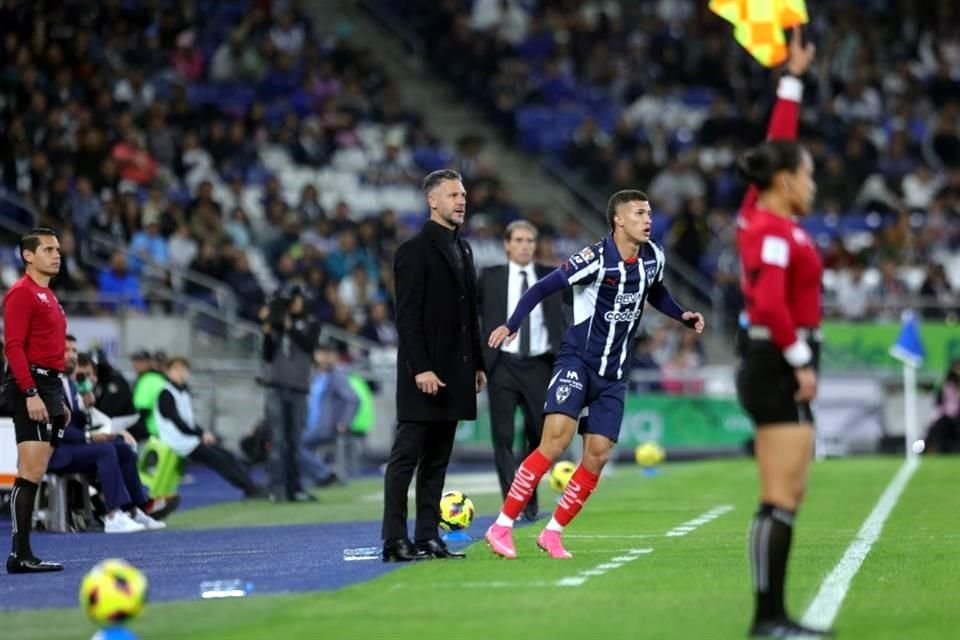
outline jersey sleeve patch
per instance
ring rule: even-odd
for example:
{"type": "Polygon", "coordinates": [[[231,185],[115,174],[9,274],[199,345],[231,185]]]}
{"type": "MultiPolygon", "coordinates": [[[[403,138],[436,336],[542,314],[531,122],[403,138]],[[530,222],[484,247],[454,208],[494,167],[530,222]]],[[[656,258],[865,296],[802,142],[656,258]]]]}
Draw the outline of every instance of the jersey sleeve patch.
{"type": "Polygon", "coordinates": [[[578,282],[591,274],[595,273],[600,266],[599,255],[593,247],[587,247],[570,256],[561,266],[562,270],[567,277],[568,283],[572,284],[578,282]]]}
{"type": "Polygon", "coordinates": [[[765,264],[782,268],[786,268],[789,260],[789,246],[786,239],[778,236],[765,236],[761,248],[761,262],[765,264]]]}

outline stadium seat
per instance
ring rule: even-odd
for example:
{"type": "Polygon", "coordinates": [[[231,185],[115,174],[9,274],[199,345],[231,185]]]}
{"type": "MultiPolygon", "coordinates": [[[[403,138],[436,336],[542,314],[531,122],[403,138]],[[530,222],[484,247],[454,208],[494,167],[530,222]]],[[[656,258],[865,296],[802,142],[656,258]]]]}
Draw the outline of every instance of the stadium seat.
{"type": "Polygon", "coordinates": [[[182,461],[178,455],[158,438],[150,437],[143,446],[138,461],[138,468],[141,482],[152,496],[160,496],[176,494],[182,477],[182,461]]]}
{"type": "Polygon", "coordinates": [[[90,486],[89,479],[83,474],[64,474],[49,473],[44,476],[41,488],[37,493],[33,518],[35,526],[40,525],[44,530],[52,532],[68,532],[78,527],[72,522],[69,487],[72,482],[78,486],[80,500],[79,505],[82,517],[87,522],[93,521],[94,516],[92,502],[90,496],[90,486]]]}

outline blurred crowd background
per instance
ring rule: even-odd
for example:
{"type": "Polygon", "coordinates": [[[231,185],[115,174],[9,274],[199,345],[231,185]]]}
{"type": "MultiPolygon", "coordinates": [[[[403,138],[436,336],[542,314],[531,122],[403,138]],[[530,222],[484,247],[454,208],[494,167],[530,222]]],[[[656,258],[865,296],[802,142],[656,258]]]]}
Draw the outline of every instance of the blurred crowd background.
{"type": "MultiPolygon", "coordinates": [[[[183,293],[217,307],[232,297],[238,316],[252,321],[269,295],[286,284],[303,283],[311,293],[310,308],[320,321],[381,343],[392,341],[392,251],[424,219],[419,180],[429,170],[449,166],[465,175],[469,196],[467,232],[481,267],[504,261],[500,233],[507,222],[523,216],[540,227],[540,260],[554,265],[593,239],[583,226],[615,189],[640,187],[653,197],[657,236],[674,262],[690,266],[707,285],[690,294],[718,303],[729,328],[740,306],[733,232],[741,189],[732,164],[741,148],[762,138],[772,99],[772,77],[738,48],[727,25],[694,0],[368,0],[364,4],[419,34],[435,71],[494,121],[503,139],[537,156],[582,199],[582,216],[558,216],[542,207],[518,206],[485,150],[490,141],[467,131],[450,145],[438,141],[428,116],[404,105],[398,83],[348,23],[314,25],[302,0],[99,1],[0,2],[3,212],[14,219],[33,209],[42,222],[63,230],[65,268],[56,285],[71,313],[176,312],[169,292],[183,293]]],[[[955,316],[960,273],[960,21],[952,1],[813,1],[807,37],[818,43],[818,66],[808,79],[801,136],[815,156],[819,186],[816,213],[805,222],[824,250],[828,309],[851,320],[895,316],[917,299],[930,318],[955,316]]],[[[16,276],[16,252],[8,246],[0,256],[4,287],[16,276]]],[[[683,350],[673,335],[672,350],[662,366],[683,350]]]]}

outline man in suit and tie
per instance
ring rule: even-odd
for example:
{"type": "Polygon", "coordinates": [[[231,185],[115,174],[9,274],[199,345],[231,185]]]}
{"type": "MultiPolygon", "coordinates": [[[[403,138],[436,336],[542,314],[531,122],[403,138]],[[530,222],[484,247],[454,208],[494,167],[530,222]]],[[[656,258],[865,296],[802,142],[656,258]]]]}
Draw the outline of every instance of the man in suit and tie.
{"type": "MultiPolygon", "coordinates": [[[[488,378],[488,396],[495,461],[502,494],[505,499],[520,461],[540,443],[544,402],[555,354],[563,338],[564,320],[561,296],[551,296],[538,305],[524,321],[517,340],[494,351],[484,344],[484,355],[488,378]],[[524,450],[519,457],[514,453],[515,430],[514,415],[519,405],[524,419],[524,450]]],[[[505,322],[513,312],[521,295],[539,279],[550,272],[552,268],[532,262],[538,236],[536,226],[525,220],[516,220],[507,226],[504,235],[504,246],[508,260],[508,264],[486,268],[481,274],[479,288],[482,334],[486,335],[505,322]]],[[[528,520],[535,520],[539,511],[535,494],[523,512],[528,520]]]]}

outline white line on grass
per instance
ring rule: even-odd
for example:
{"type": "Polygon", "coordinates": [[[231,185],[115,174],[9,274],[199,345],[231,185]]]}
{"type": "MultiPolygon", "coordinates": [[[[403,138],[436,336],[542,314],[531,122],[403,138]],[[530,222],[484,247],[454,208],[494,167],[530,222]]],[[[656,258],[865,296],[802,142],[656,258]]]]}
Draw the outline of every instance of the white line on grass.
{"type": "Polygon", "coordinates": [[[918,459],[910,458],[900,468],[885,490],[853,540],[836,566],[824,581],[814,599],[803,616],[802,624],[813,627],[828,627],[832,624],[849,589],[851,583],[871,548],[880,535],[884,524],[895,506],[906,485],[918,467],[918,459]]]}
{"type": "Polygon", "coordinates": [[[704,525],[734,509],[732,505],[720,505],[689,521],[685,522],[666,533],[666,537],[681,537],[690,533],[700,526],[704,525]]]}

